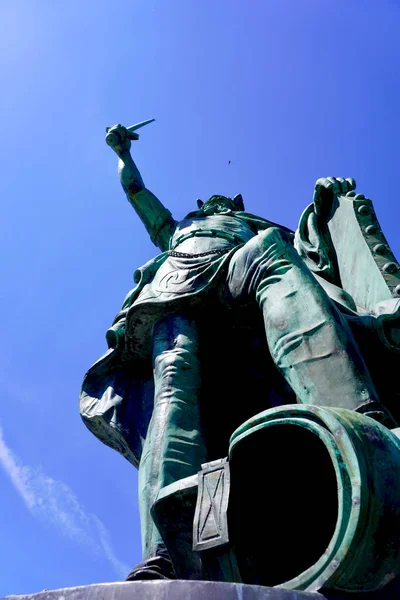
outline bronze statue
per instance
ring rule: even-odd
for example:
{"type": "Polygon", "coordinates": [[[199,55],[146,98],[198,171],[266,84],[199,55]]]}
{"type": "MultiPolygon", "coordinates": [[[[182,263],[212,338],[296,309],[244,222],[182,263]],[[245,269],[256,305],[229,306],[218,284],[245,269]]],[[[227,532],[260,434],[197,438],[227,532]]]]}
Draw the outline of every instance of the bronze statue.
{"type": "Polygon", "coordinates": [[[134,273],[137,285],[126,297],[121,310],[107,334],[109,350],[86,374],[81,394],[81,414],[86,424],[100,440],[113,447],[139,468],[140,508],[144,561],[129,575],[129,580],[175,577],[174,569],[150,511],[161,489],[198,472],[202,464],[226,455],[229,436],[244,420],[267,408],[296,403],[351,410],[371,417],[390,428],[396,427],[397,410],[371,370],[372,358],[367,356],[370,347],[397,361],[400,344],[400,289],[396,267],[382,267],[378,287],[386,285],[384,296],[371,297],[379,307],[360,307],[341,280],[340,254],[332,241],[335,234],[326,223],[339,198],[363,200],[364,196],[354,194],[355,180],[329,177],[317,180],[312,204],[303,216],[297,234],[282,226],[246,212],[241,194],[231,198],[214,195],[178,223],[164,205],[147,189],[130,153],[131,139],[137,139],[134,129],[116,125],[108,130],[107,141],[119,158],[119,175],[125,194],[161,253],[134,273]],[[381,277],[393,277],[389,286],[381,277]]]}

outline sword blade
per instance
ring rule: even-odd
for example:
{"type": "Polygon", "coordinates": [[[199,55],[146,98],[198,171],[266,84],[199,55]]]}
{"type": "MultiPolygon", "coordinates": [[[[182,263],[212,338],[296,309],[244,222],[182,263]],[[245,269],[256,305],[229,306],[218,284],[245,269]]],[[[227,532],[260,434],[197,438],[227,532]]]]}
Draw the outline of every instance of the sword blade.
{"type": "MultiPolygon", "coordinates": [[[[153,118],[138,123],[134,125],[130,126],[126,128],[128,132],[133,133],[138,129],[156,120],[153,118]]],[[[108,133],[111,128],[110,127],[106,127],[106,133],[108,133]]]]}
{"type": "Polygon", "coordinates": [[[131,132],[133,132],[150,123],[156,120],[153,118],[138,123],[134,125],[127,127],[127,130],[131,132]]]}

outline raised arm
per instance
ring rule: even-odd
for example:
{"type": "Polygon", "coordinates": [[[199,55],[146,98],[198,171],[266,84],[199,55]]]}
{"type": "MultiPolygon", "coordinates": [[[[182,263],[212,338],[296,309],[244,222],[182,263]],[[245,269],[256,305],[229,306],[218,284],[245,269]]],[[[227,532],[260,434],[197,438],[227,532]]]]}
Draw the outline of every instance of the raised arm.
{"type": "Polygon", "coordinates": [[[142,221],[154,244],[158,246],[162,251],[166,251],[169,246],[169,242],[175,227],[175,222],[170,212],[158,199],[153,193],[146,188],[140,173],[130,153],[131,141],[127,129],[121,125],[118,124],[108,130],[106,141],[109,146],[115,151],[119,158],[118,172],[121,183],[129,201],[142,221]]]}

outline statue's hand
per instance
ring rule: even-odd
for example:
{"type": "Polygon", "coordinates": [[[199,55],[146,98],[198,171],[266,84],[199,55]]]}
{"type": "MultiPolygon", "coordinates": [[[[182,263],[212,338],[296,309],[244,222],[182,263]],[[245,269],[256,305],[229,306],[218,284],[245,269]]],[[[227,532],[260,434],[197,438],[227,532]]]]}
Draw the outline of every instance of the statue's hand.
{"type": "Polygon", "coordinates": [[[116,153],[120,157],[130,151],[131,145],[131,141],[128,130],[123,126],[118,124],[108,129],[106,137],[106,142],[116,153]]]}
{"type": "Polygon", "coordinates": [[[106,338],[109,348],[116,348],[123,349],[125,342],[125,319],[123,319],[115,324],[115,325],[109,328],[106,333],[106,338]]]}
{"type": "Polygon", "coordinates": [[[314,187],[314,194],[313,201],[317,214],[322,213],[325,206],[329,211],[333,199],[335,196],[344,195],[356,188],[356,181],[352,178],[345,179],[341,177],[336,178],[334,177],[324,177],[317,180],[314,187]]]}
{"type": "Polygon", "coordinates": [[[341,177],[336,178],[334,177],[324,177],[318,179],[315,184],[314,189],[314,198],[319,196],[320,194],[324,194],[325,190],[336,196],[346,194],[356,188],[356,181],[352,178],[347,178],[345,179],[341,177]]]}

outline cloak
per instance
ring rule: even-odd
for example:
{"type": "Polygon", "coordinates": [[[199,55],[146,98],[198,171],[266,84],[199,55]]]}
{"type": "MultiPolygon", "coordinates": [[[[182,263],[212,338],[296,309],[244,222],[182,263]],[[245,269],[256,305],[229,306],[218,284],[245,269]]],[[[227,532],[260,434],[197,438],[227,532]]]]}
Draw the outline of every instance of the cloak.
{"type": "MultiPolygon", "coordinates": [[[[115,449],[138,468],[145,437],[153,408],[154,387],[151,359],[151,339],[152,327],[159,318],[173,311],[184,311],[197,319],[198,314],[215,294],[232,256],[243,244],[239,244],[222,256],[190,258],[170,256],[168,251],[157,256],[134,272],[136,287],[128,293],[121,308],[106,336],[109,350],[92,365],[84,377],[80,398],[80,414],[88,429],[105,444],[115,449]],[[166,279],[170,284],[165,287],[166,279]]],[[[246,347],[255,354],[249,359],[241,358],[240,377],[245,383],[242,389],[236,380],[236,389],[230,391],[254,396],[268,396],[270,406],[286,403],[295,402],[295,398],[267,355],[265,335],[262,323],[258,321],[249,328],[238,322],[232,341],[236,349],[229,348],[228,340],[230,327],[221,335],[225,340],[225,348],[236,354],[238,347],[246,347]],[[247,382],[252,381],[256,387],[249,389],[247,382]],[[259,356],[260,369],[254,371],[259,356]],[[264,395],[265,385],[269,389],[264,395]]],[[[271,227],[279,227],[289,233],[292,240],[294,235],[291,230],[244,211],[225,211],[233,217],[244,221],[255,234],[271,227]]],[[[314,267],[314,273],[324,277],[329,259],[320,252],[318,268],[314,267]]],[[[250,416],[269,407],[264,401],[249,414],[238,415],[238,425],[250,416]]],[[[226,410],[217,415],[215,406],[210,413],[211,420],[217,421],[225,418],[226,410]]],[[[219,365],[220,371],[232,368],[228,361],[225,366],[219,365]]],[[[218,404],[221,393],[215,396],[218,404]]],[[[235,314],[228,317],[234,320],[235,314]]],[[[221,388],[223,396],[225,389],[221,388]]]]}

